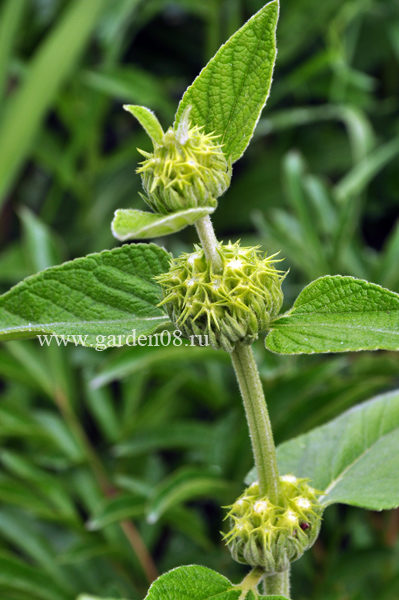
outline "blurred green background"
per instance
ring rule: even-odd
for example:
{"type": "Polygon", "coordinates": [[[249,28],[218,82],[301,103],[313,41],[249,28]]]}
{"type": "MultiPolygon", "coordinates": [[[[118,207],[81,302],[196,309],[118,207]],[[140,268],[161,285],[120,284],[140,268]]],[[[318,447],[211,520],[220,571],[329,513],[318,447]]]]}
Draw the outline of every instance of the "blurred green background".
{"type": "MultiPolygon", "coordinates": [[[[203,563],[238,581],[246,570],[232,562],[222,542],[223,510],[239,493],[252,460],[240,399],[226,354],[205,349],[135,348],[100,352],[79,348],[40,348],[37,342],[23,341],[0,346],[1,399],[0,404],[0,595],[3,600],[74,600],[79,593],[134,600],[143,599],[150,577],[180,564],[203,563]]],[[[149,141],[121,105],[127,102],[151,106],[167,128],[183,91],[224,40],[265,3],[259,0],[2,0],[0,7],[0,287],[4,291],[29,274],[59,262],[116,245],[109,230],[115,208],[141,207],[139,178],[133,173],[139,159],[136,147],[149,149],[149,141]]],[[[280,250],[290,271],[285,284],[287,307],[304,284],[325,273],[341,273],[362,277],[399,291],[399,110],[399,4],[394,0],[282,0],[278,39],[279,53],[271,95],[246,156],[235,165],[233,184],[221,201],[214,220],[219,237],[260,243],[269,251],[280,250]]],[[[301,600],[396,600],[399,596],[399,512],[371,513],[346,507],[329,507],[318,544],[293,568],[294,598],[301,600]]],[[[278,443],[318,425],[358,402],[399,386],[399,357],[389,352],[295,358],[266,355],[260,343],[256,349],[278,443]]],[[[175,253],[188,248],[196,239],[193,228],[159,242],[175,253]]]]}

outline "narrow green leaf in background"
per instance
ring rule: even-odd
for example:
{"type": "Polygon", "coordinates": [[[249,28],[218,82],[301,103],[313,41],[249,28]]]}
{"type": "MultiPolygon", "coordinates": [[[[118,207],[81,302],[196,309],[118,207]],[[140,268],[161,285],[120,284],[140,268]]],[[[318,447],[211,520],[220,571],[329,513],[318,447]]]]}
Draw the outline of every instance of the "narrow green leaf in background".
{"type": "Polygon", "coordinates": [[[9,100],[3,112],[0,127],[0,205],[4,199],[31,147],[34,137],[43,118],[53,101],[61,85],[67,78],[89,38],[99,16],[105,4],[104,0],[75,0],[67,9],[60,20],[41,45],[32,60],[25,79],[9,100]]]}
{"type": "Polygon", "coordinates": [[[2,340],[34,337],[38,334],[54,334],[60,336],[82,336],[70,339],[73,343],[91,346],[116,346],[126,343],[126,339],[135,329],[137,335],[151,333],[159,326],[168,322],[166,315],[157,305],[161,298],[161,290],[153,278],[169,268],[169,255],[165,250],[154,244],[134,244],[87,256],[45,270],[28,278],[0,297],[0,336],[2,340]]]}
{"type": "Polygon", "coordinates": [[[133,239],[142,239],[158,237],[171,234],[181,230],[213,212],[215,208],[207,207],[201,207],[197,208],[191,208],[166,215],[133,209],[120,209],[116,210],[111,226],[114,237],[121,241],[125,241],[133,239]]]}
{"type": "Polygon", "coordinates": [[[126,111],[130,113],[137,119],[153,142],[153,144],[160,144],[164,135],[162,127],[154,113],[149,109],[145,107],[141,106],[133,105],[124,105],[123,107],[126,111]]]}
{"type": "Polygon", "coordinates": [[[190,116],[194,124],[203,126],[206,131],[220,135],[225,154],[233,162],[237,161],[243,154],[250,141],[262,110],[269,94],[276,55],[276,29],[279,12],[279,0],[274,0],[267,4],[257,13],[222,46],[184,94],[177,111],[175,125],[178,125],[187,107],[192,106],[190,116]]]}
{"type": "Polygon", "coordinates": [[[326,276],[318,279],[307,286],[299,295],[290,311],[273,322],[271,326],[271,331],[266,339],[266,348],[280,354],[305,354],[385,349],[392,350],[399,350],[399,295],[378,285],[348,276],[326,276]]]}
{"type": "Polygon", "coordinates": [[[105,500],[103,504],[99,507],[97,512],[89,522],[87,526],[89,530],[93,531],[101,529],[113,523],[144,515],[145,504],[142,498],[135,497],[130,494],[126,494],[118,497],[105,500]]]}
{"type": "Polygon", "coordinates": [[[155,487],[148,506],[148,522],[155,523],[166,510],[182,502],[200,497],[205,497],[214,496],[219,497],[228,488],[228,484],[220,478],[219,474],[206,469],[202,469],[187,467],[183,467],[171,475],[159,485],[155,487]]]}
{"type": "MultiPolygon", "coordinates": [[[[393,391],[376,397],[349,410],[330,422],[307,433],[282,444],[278,447],[278,460],[280,472],[285,474],[292,473],[299,477],[308,477],[315,488],[324,491],[322,501],[326,506],[335,503],[343,503],[374,510],[392,509],[399,506],[399,481],[397,475],[399,471],[399,391],[393,391]]],[[[254,469],[248,477],[248,484],[257,478],[254,469]]]]}

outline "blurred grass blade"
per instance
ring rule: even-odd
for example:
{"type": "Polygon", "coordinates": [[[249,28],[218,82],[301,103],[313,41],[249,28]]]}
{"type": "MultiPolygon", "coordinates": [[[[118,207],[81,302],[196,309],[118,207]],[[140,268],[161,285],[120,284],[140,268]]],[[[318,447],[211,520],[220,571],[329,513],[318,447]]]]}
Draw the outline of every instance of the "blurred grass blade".
{"type": "Polygon", "coordinates": [[[385,144],[380,146],[355,166],[352,170],[347,173],[335,187],[335,195],[338,201],[342,202],[361,193],[375,176],[392,160],[399,155],[399,139],[398,137],[385,144]]]}
{"type": "Polygon", "coordinates": [[[70,594],[49,581],[48,574],[33,567],[27,565],[18,559],[12,557],[3,551],[0,556],[0,589],[7,589],[13,592],[21,592],[29,594],[29,596],[38,600],[70,600],[70,594]]]}
{"type": "Polygon", "coordinates": [[[92,531],[98,530],[111,524],[120,522],[130,518],[142,516],[144,512],[145,505],[142,498],[135,497],[130,494],[125,494],[118,497],[106,500],[98,510],[91,520],[87,523],[87,528],[92,531]]]}
{"type": "Polygon", "coordinates": [[[22,222],[25,251],[28,261],[31,266],[34,273],[45,269],[61,262],[61,256],[56,241],[48,227],[32,212],[28,208],[24,207],[19,213],[20,218],[22,222]]]}
{"type": "Polygon", "coordinates": [[[149,523],[155,523],[168,509],[177,505],[182,502],[204,496],[209,497],[215,497],[219,498],[227,489],[227,483],[221,479],[218,474],[208,469],[201,469],[188,467],[183,467],[171,475],[158,486],[154,490],[153,496],[149,502],[147,519],[149,523]]]}
{"type": "Polygon", "coordinates": [[[16,33],[22,17],[26,2],[26,0],[6,0],[0,13],[0,100],[3,101],[3,95],[6,88],[8,69],[8,63],[14,41],[16,37],[16,33]]]}
{"type": "Polygon", "coordinates": [[[88,41],[94,26],[104,6],[104,0],[75,0],[68,8],[58,24],[46,38],[33,58],[25,79],[18,90],[10,98],[4,111],[0,132],[0,203],[3,201],[29,152],[33,141],[41,122],[54,99],[61,85],[69,75],[85,45],[88,41]]]}
{"type": "Polygon", "coordinates": [[[314,276],[325,274],[328,270],[328,266],[326,262],[324,249],[315,227],[314,218],[311,208],[305,196],[303,186],[303,180],[305,176],[305,166],[302,157],[296,151],[290,151],[286,156],[283,163],[284,175],[289,202],[295,211],[302,228],[303,236],[307,246],[312,248],[313,259],[316,266],[314,276]]]}
{"type": "Polygon", "coordinates": [[[399,274],[398,270],[399,258],[399,219],[393,229],[393,230],[386,243],[382,254],[380,263],[378,266],[378,275],[380,284],[384,286],[398,291],[399,283],[399,274]]]}
{"type": "Polygon", "coordinates": [[[182,360],[198,360],[202,361],[209,356],[213,359],[226,360],[226,357],[221,353],[208,347],[190,347],[188,351],[184,345],[181,347],[176,347],[172,345],[171,347],[155,348],[151,347],[131,350],[127,352],[116,355],[111,360],[106,362],[100,373],[95,376],[91,381],[91,386],[94,388],[100,387],[112,381],[121,379],[133,373],[140,372],[144,369],[152,365],[169,361],[180,365],[182,360]]]}

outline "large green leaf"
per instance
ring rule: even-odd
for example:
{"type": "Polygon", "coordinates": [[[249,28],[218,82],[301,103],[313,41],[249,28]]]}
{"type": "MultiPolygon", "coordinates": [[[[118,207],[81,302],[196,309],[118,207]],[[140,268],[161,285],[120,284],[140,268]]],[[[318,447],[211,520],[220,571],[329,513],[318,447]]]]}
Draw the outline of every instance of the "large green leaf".
{"type": "MultiPolygon", "coordinates": [[[[239,585],[234,585],[226,578],[220,574],[208,568],[195,565],[190,565],[176,568],[158,578],[151,586],[145,599],[146,600],[240,600],[255,598],[254,594],[251,592],[243,594],[239,585]]],[[[280,596],[259,596],[259,600],[287,600],[280,596]]]]}
{"type": "Polygon", "coordinates": [[[145,600],[210,600],[217,597],[217,600],[238,600],[241,593],[239,590],[233,590],[231,582],[227,578],[208,568],[194,565],[190,565],[176,568],[158,578],[151,586],[145,600]]]}
{"type": "Polygon", "coordinates": [[[157,237],[171,234],[181,230],[198,220],[213,212],[215,208],[207,207],[201,207],[197,208],[191,208],[166,215],[133,209],[120,209],[116,210],[111,226],[114,237],[121,241],[136,239],[143,239],[157,237]]]}
{"type": "Polygon", "coordinates": [[[179,105],[176,117],[176,125],[178,124],[188,106],[192,106],[190,117],[195,124],[203,126],[207,132],[214,132],[221,136],[225,154],[234,162],[241,157],[249,143],[263,107],[269,94],[276,55],[276,29],[279,12],[279,0],[274,0],[267,4],[257,13],[222,46],[185,93],[179,105]]]}
{"type": "Polygon", "coordinates": [[[301,292],[290,311],[273,322],[271,326],[271,331],[266,339],[266,347],[271,351],[282,354],[305,354],[385,349],[390,350],[399,350],[399,295],[375,284],[348,276],[325,276],[314,281],[301,292]]]}
{"type": "Polygon", "coordinates": [[[155,244],[135,244],[87,256],[45,270],[25,280],[0,297],[0,336],[2,340],[34,337],[39,334],[51,334],[41,341],[44,345],[49,341],[62,345],[64,340],[77,344],[102,348],[119,345],[135,341],[128,337],[134,329],[137,335],[150,333],[168,320],[164,312],[156,306],[161,298],[161,290],[153,278],[169,268],[169,254],[155,244]],[[51,335],[62,336],[52,340],[51,335]]]}
{"type": "MultiPolygon", "coordinates": [[[[343,503],[374,510],[391,509],[399,506],[399,391],[394,391],[374,398],[344,413],[329,423],[280,445],[277,450],[280,473],[292,473],[300,477],[308,477],[315,488],[324,491],[322,498],[323,504],[343,503]]],[[[248,483],[257,478],[254,469],[248,478],[248,483]]]]}

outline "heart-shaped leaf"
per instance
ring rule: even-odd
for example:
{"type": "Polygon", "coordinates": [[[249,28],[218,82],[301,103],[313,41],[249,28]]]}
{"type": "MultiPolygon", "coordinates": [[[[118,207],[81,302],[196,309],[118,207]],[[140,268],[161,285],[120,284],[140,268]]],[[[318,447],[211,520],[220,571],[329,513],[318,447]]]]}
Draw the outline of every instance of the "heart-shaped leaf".
{"type": "Polygon", "coordinates": [[[304,354],[382,349],[399,350],[399,295],[378,285],[348,276],[323,276],[306,287],[299,295],[290,311],[277,319],[272,323],[270,332],[266,339],[266,348],[280,354],[304,354]]]}
{"type": "Polygon", "coordinates": [[[158,578],[151,586],[145,600],[245,600],[255,600],[256,597],[260,600],[288,600],[281,596],[261,596],[255,595],[252,591],[244,592],[240,588],[240,584],[234,585],[226,578],[218,573],[208,568],[195,565],[190,565],[176,568],[158,578]]]}
{"type": "Polygon", "coordinates": [[[198,220],[213,212],[215,208],[207,207],[199,207],[197,208],[191,208],[166,215],[154,213],[133,209],[120,209],[116,210],[111,227],[114,237],[121,241],[158,237],[171,234],[181,230],[198,220]]]}

